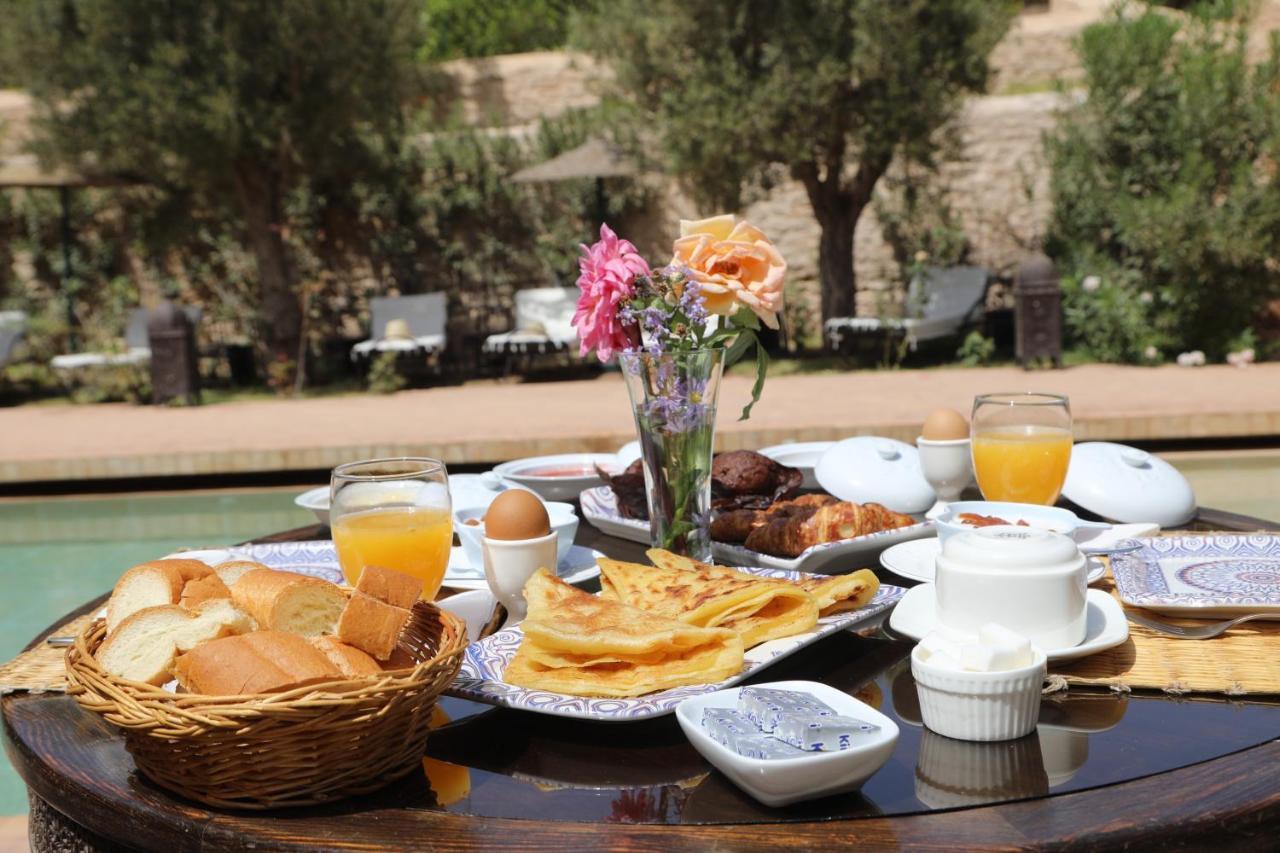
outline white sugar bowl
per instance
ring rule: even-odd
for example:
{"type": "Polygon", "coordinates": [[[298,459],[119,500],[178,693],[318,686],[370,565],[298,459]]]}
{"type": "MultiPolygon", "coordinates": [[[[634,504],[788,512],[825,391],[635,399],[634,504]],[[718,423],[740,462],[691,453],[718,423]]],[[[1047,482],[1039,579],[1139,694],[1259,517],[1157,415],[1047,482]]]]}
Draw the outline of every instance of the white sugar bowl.
{"type": "Polygon", "coordinates": [[[1087,563],[1072,538],[1035,527],[993,526],[960,533],[948,538],[936,560],[936,592],[938,623],[943,630],[961,636],[974,636],[982,625],[994,621],[1022,635],[1044,650],[1074,647],[1085,639],[1087,624],[1086,613],[1087,563]]]}

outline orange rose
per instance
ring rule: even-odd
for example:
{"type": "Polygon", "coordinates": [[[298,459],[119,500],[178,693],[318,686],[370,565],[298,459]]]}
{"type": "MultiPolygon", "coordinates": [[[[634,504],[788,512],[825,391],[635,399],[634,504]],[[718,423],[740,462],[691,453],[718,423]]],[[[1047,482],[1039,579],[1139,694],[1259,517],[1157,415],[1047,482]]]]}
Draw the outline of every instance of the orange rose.
{"type": "Polygon", "coordinates": [[[741,306],[747,306],[768,328],[779,328],[778,313],[782,310],[786,262],[760,230],[744,221],[736,221],[734,215],[726,214],[698,221],[680,221],[681,235],[674,243],[672,264],[686,267],[692,280],[697,281],[708,312],[731,317],[741,306]]]}

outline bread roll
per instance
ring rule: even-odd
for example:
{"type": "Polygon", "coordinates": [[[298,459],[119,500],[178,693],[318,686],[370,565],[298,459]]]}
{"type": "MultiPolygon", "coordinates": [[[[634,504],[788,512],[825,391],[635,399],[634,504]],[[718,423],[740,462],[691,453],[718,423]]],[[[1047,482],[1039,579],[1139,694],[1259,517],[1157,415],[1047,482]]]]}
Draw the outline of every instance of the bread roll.
{"type": "Polygon", "coordinates": [[[261,569],[268,569],[269,567],[259,562],[246,560],[234,560],[221,563],[214,566],[212,571],[217,574],[226,586],[230,588],[245,574],[251,571],[261,569]]]}
{"type": "Polygon", "coordinates": [[[192,609],[204,601],[220,599],[230,600],[231,596],[230,590],[216,574],[210,572],[207,576],[187,581],[181,594],[180,605],[185,608],[192,609]]]}
{"type": "Polygon", "coordinates": [[[145,608],[177,604],[180,600],[185,580],[177,565],[180,561],[162,561],[142,563],[126,571],[116,583],[107,607],[107,634],[113,633],[128,616],[145,608]]]}
{"type": "Polygon", "coordinates": [[[279,691],[315,682],[340,678],[343,674],[325,655],[298,636],[276,631],[260,631],[206,642],[177,658],[173,672],[188,692],[215,695],[239,695],[279,691]]]}
{"type": "Polygon", "coordinates": [[[338,622],[337,633],[340,640],[364,651],[378,660],[387,660],[396,647],[400,634],[412,614],[409,610],[387,604],[356,590],[351,596],[338,622]]]}
{"type": "Polygon", "coordinates": [[[225,599],[204,602],[194,612],[172,604],[144,608],[126,617],[99,647],[95,657],[106,672],[121,678],[158,685],[170,680],[176,654],[213,639],[252,630],[254,626],[251,619],[225,599]]]}
{"type": "Polygon", "coordinates": [[[420,598],[423,591],[422,582],[418,579],[404,573],[376,566],[368,566],[362,571],[356,586],[357,590],[383,602],[398,607],[408,609],[420,598]]]}
{"type": "Polygon", "coordinates": [[[359,677],[380,673],[382,669],[377,661],[361,650],[341,642],[332,635],[311,638],[310,642],[322,653],[347,677],[359,677]]]}
{"type": "Polygon", "coordinates": [[[260,628],[308,636],[335,632],[338,620],[347,598],[337,586],[326,581],[297,574],[266,569],[255,569],[244,574],[231,587],[233,601],[256,620],[260,628]]]}

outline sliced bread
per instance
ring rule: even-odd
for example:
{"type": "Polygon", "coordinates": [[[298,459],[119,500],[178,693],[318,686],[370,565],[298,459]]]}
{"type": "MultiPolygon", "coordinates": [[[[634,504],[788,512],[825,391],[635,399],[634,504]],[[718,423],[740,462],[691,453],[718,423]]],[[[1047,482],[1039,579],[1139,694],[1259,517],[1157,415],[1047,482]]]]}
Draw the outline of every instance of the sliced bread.
{"type": "Polygon", "coordinates": [[[341,678],[343,673],[326,656],[305,640],[295,635],[274,631],[259,631],[204,643],[177,658],[174,667],[175,675],[188,692],[215,695],[238,695],[279,691],[308,683],[341,678]]]}
{"type": "Polygon", "coordinates": [[[346,603],[346,596],[336,585],[326,581],[297,574],[266,569],[255,569],[244,574],[231,587],[233,601],[255,619],[261,629],[280,631],[306,636],[313,636],[335,632],[338,620],[346,603]]]}
{"type": "Polygon", "coordinates": [[[310,638],[311,644],[322,653],[347,677],[359,677],[380,673],[382,669],[377,661],[361,650],[341,642],[331,634],[310,638]]]}
{"type": "Polygon", "coordinates": [[[246,560],[231,560],[214,565],[213,570],[228,588],[232,587],[243,575],[251,571],[262,569],[268,569],[269,567],[259,562],[246,560]]]}
{"type": "Polygon", "coordinates": [[[107,630],[109,635],[115,632],[124,619],[145,608],[178,604],[186,581],[176,564],[180,561],[163,560],[140,564],[126,571],[117,581],[107,606],[107,630]]]}
{"type": "Polygon", "coordinates": [[[390,658],[397,645],[400,634],[411,616],[411,611],[382,602],[359,591],[354,591],[342,612],[337,627],[337,635],[340,640],[367,653],[376,659],[385,661],[390,658]]]}
{"type": "Polygon", "coordinates": [[[203,577],[190,580],[184,585],[179,604],[185,608],[193,609],[203,601],[222,599],[230,600],[231,596],[230,590],[217,574],[211,573],[203,577]]]}
{"type": "Polygon", "coordinates": [[[170,680],[176,654],[213,639],[252,630],[253,622],[227,599],[206,601],[194,611],[171,604],[141,609],[125,618],[100,646],[95,656],[104,670],[117,677],[158,685],[170,680]]]}
{"type": "Polygon", "coordinates": [[[367,566],[362,571],[356,586],[357,590],[383,602],[401,608],[411,608],[419,599],[423,593],[422,581],[404,573],[376,566],[367,566]]]}

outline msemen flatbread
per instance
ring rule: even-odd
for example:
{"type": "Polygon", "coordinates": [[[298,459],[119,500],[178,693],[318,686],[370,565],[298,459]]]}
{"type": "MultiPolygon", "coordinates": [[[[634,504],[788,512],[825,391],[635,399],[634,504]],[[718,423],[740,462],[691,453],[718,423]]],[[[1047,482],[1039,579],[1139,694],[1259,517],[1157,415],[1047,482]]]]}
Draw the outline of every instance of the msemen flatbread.
{"type": "Polygon", "coordinates": [[[529,614],[521,625],[525,637],[502,677],[508,684],[577,696],[630,697],[684,685],[717,682],[738,673],[744,665],[743,639],[733,630],[696,627],[577,590],[542,568],[530,578],[524,589],[529,614]]]}
{"type": "Polygon", "coordinates": [[[788,582],[720,570],[690,561],[691,567],[685,571],[600,558],[602,596],[608,596],[640,609],[670,617],[692,625],[730,628],[740,633],[747,649],[768,640],[799,634],[812,629],[818,621],[818,604],[811,594],[788,582]]]}
{"type": "MultiPolygon", "coordinates": [[[[862,569],[847,575],[831,576],[808,576],[796,581],[779,579],[779,582],[792,584],[809,592],[817,601],[820,617],[857,609],[866,606],[874,597],[879,588],[879,580],[870,569],[862,569]]],[[[646,554],[655,565],[674,570],[687,571],[696,570],[717,573],[723,576],[734,576],[748,578],[759,578],[728,567],[711,566],[661,549],[650,549],[646,554]]]]}

